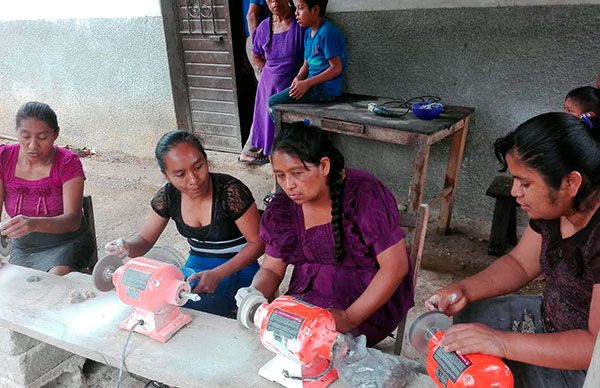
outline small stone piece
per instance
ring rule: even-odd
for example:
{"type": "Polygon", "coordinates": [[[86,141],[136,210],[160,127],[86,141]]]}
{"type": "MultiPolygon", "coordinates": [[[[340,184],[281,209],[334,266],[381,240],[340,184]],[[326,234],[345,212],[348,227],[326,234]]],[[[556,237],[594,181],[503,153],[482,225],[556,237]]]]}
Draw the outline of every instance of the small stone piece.
{"type": "Polygon", "coordinates": [[[26,279],[26,281],[31,283],[32,282],[39,282],[41,279],[41,277],[34,275],[30,276],[26,279]]]}

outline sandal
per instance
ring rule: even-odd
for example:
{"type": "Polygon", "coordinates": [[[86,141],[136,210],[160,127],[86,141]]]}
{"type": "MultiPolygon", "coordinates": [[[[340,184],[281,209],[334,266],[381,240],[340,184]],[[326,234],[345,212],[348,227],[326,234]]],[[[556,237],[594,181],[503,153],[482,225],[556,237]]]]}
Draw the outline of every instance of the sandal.
{"type": "Polygon", "coordinates": [[[269,159],[268,156],[264,155],[259,155],[261,156],[255,157],[252,159],[244,160],[246,159],[241,159],[241,155],[239,158],[238,156],[238,161],[249,165],[259,165],[257,166],[263,165],[269,163],[269,159]]]}

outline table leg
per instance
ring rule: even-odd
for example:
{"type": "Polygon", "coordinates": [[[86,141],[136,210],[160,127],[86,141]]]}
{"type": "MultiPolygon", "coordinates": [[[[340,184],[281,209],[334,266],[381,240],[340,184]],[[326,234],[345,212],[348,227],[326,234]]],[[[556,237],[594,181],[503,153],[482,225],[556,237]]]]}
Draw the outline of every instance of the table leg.
{"type": "Polygon", "coordinates": [[[409,193],[408,212],[416,212],[422,202],[424,194],[425,181],[428,165],[430,149],[430,145],[426,140],[416,142],[415,156],[413,162],[413,169],[411,183],[410,181],[409,193]]]}
{"type": "Polygon", "coordinates": [[[470,117],[466,117],[462,128],[455,132],[452,137],[443,191],[444,194],[441,199],[440,211],[437,230],[439,234],[446,234],[450,224],[458,177],[460,172],[460,168],[463,158],[470,117]]]}

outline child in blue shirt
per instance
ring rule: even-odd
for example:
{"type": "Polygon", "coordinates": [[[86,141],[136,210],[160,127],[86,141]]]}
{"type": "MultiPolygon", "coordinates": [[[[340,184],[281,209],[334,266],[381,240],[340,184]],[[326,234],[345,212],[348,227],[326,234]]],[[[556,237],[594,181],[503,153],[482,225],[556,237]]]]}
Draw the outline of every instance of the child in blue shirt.
{"type": "Polygon", "coordinates": [[[340,30],[324,17],[328,0],[294,0],[296,8],[296,19],[301,27],[307,27],[304,40],[304,63],[299,72],[292,82],[291,86],[272,96],[268,103],[272,117],[272,107],[277,104],[327,102],[342,94],[343,72],[347,62],[346,49],[343,35],[340,30]]]}

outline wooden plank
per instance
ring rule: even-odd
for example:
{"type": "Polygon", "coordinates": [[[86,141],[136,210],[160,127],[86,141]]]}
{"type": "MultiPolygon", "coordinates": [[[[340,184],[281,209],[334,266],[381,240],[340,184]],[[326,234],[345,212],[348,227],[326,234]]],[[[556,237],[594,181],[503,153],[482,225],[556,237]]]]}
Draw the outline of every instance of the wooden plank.
{"type": "Polygon", "coordinates": [[[226,65],[220,64],[193,64],[189,63],[185,65],[187,75],[194,75],[217,76],[233,76],[234,72],[231,65],[227,64],[226,65]]]}
{"type": "MultiPolygon", "coordinates": [[[[216,19],[213,25],[213,20],[190,20],[189,25],[191,29],[192,34],[214,35],[216,34],[223,35],[227,35],[227,21],[222,19],[216,19]]],[[[179,34],[189,34],[190,30],[188,27],[188,21],[184,19],[185,20],[180,20],[180,27],[179,34]]]]}
{"type": "Polygon", "coordinates": [[[205,37],[201,35],[185,36],[184,34],[181,38],[182,46],[183,50],[211,51],[228,51],[226,42],[229,38],[228,36],[224,35],[220,41],[217,41],[209,37],[205,37]]]}
{"type": "Polygon", "coordinates": [[[237,114],[237,111],[233,102],[229,102],[212,100],[190,99],[191,110],[208,111],[217,113],[224,113],[237,114]]]}
{"type": "Polygon", "coordinates": [[[454,133],[452,137],[446,171],[444,185],[444,189],[448,188],[452,188],[452,192],[448,196],[441,198],[440,212],[437,231],[441,234],[445,234],[450,224],[456,189],[457,182],[460,174],[460,166],[462,162],[468,129],[470,121],[470,116],[465,118],[465,123],[464,128],[454,133]]]}
{"type": "Polygon", "coordinates": [[[202,134],[206,134],[222,136],[235,138],[237,131],[237,127],[230,125],[225,125],[203,122],[197,121],[193,122],[194,131],[202,134]]]}
{"type": "Polygon", "coordinates": [[[194,131],[195,134],[200,138],[203,145],[207,145],[206,149],[210,143],[210,150],[230,152],[235,153],[239,153],[239,141],[235,138],[227,136],[218,136],[218,135],[202,133],[194,131]]]}
{"type": "Polygon", "coordinates": [[[228,89],[233,89],[233,82],[231,77],[204,76],[188,75],[187,80],[189,86],[196,87],[205,88],[228,89]]]}
{"type": "Polygon", "coordinates": [[[426,136],[415,133],[403,132],[405,131],[392,130],[388,128],[373,126],[365,126],[363,132],[357,131],[349,131],[344,128],[339,128],[336,126],[331,126],[323,125],[324,118],[311,114],[302,114],[282,111],[282,119],[284,123],[289,123],[308,119],[312,124],[320,127],[328,131],[358,137],[365,139],[385,142],[403,145],[411,145],[421,141],[426,141],[426,136]]]}
{"type": "Polygon", "coordinates": [[[192,128],[188,94],[188,89],[186,75],[186,68],[182,59],[183,51],[177,30],[178,26],[177,7],[176,3],[171,0],[161,0],[161,10],[163,21],[163,25],[166,43],[174,105],[176,118],[177,128],[189,130],[192,128]]]}
{"type": "Polygon", "coordinates": [[[430,149],[429,143],[425,141],[423,142],[418,142],[415,150],[415,154],[413,162],[413,167],[412,176],[409,189],[409,194],[408,211],[416,212],[423,200],[425,185],[425,181],[427,172],[430,149]]]}
{"type": "Polygon", "coordinates": [[[235,101],[235,96],[232,90],[217,89],[205,88],[201,88],[189,87],[189,94],[190,98],[201,99],[213,100],[226,101],[235,101]]]}
{"type": "Polygon", "coordinates": [[[194,123],[201,123],[218,124],[230,126],[234,129],[235,134],[236,122],[236,116],[232,114],[222,113],[218,113],[207,111],[192,111],[192,118],[194,123]]]}
{"type": "Polygon", "coordinates": [[[215,51],[184,51],[184,59],[186,63],[193,63],[216,64],[228,64],[231,62],[231,58],[229,52],[215,51]]]}

